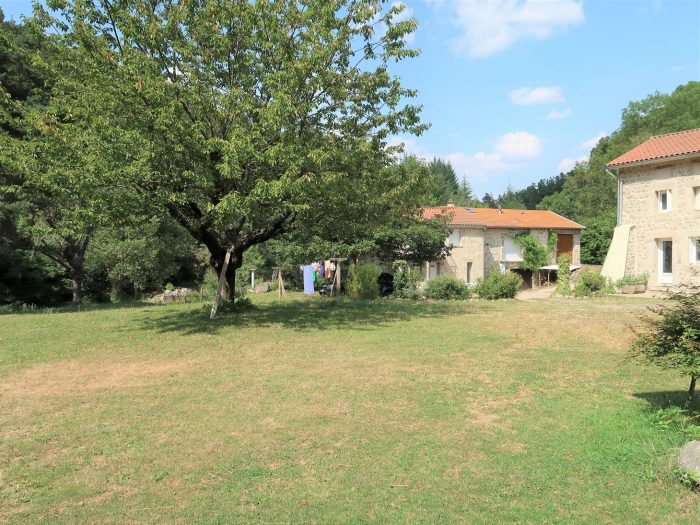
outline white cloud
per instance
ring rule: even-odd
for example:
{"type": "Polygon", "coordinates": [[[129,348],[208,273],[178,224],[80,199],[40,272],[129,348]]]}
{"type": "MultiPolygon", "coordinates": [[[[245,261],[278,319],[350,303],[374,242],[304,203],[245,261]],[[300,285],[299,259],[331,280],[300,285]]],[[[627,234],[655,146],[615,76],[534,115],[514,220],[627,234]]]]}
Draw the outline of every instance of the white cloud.
{"type": "Polygon", "coordinates": [[[496,143],[494,148],[497,153],[505,157],[514,158],[531,159],[539,156],[542,150],[541,141],[537,136],[527,132],[520,131],[507,133],[501,136],[496,143]]]}
{"type": "Polygon", "coordinates": [[[459,38],[456,44],[458,51],[465,53],[469,58],[483,58],[506,50],[519,40],[533,38],[541,40],[551,37],[554,33],[584,21],[583,3],[576,0],[543,1],[539,0],[472,0],[452,3],[456,11],[456,22],[463,31],[463,35],[459,38]]]}
{"type": "Polygon", "coordinates": [[[588,161],[589,156],[587,155],[577,158],[567,157],[562,160],[559,164],[557,168],[559,172],[567,172],[574,168],[576,164],[580,162],[584,162],[588,161]]]}
{"type": "Polygon", "coordinates": [[[606,132],[602,131],[602,132],[578,145],[578,149],[588,151],[592,150],[602,138],[608,135],[606,132]]]}
{"type": "Polygon", "coordinates": [[[395,146],[403,143],[405,153],[414,155],[427,161],[431,161],[435,157],[443,158],[451,163],[460,179],[465,177],[469,180],[483,182],[489,179],[491,175],[514,170],[521,166],[515,162],[519,160],[531,159],[539,155],[541,151],[541,145],[539,137],[526,132],[514,132],[502,135],[497,141],[492,152],[478,152],[471,154],[463,152],[455,152],[443,154],[428,151],[419,144],[415,138],[394,137],[389,142],[389,146],[395,146]]]}
{"type": "Polygon", "coordinates": [[[509,94],[512,103],[518,105],[555,104],[566,102],[561,89],[559,86],[544,86],[533,88],[526,87],[513,90],[509,94]]]}
{"type": "Polygon", "coordinates": [[[566,118],[571,115],[572,111],[571,108],[568,107],[561,110],[557,108],[552,109],[549,113],[546,118],[549,120],[557,120],[566,118]]]}

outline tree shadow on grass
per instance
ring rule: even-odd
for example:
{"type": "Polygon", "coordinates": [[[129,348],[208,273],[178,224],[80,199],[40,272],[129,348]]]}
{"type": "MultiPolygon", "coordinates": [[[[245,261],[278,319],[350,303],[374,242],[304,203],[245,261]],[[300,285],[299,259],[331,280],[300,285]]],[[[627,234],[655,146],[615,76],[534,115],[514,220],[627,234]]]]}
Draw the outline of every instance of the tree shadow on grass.
{"type": "Polygon", "coordinates": [[[56,306],[27,306],[14,308],[10,305],[0,306],[0,316],[5,315],[35,315],[54,314],[77,313],[128,309],[152,307],[156,308],[162,306],[151,302],[136,300],[130,300],[114,303],[88,303],[78,306],[67,304],[56,306]]]}
{"type": "Polygon", "coordinates": [[[210,306],[205,305],[175,312],[169,311],[165,314],[139,320],[140,328],[162,332],[178,332],[186,335],[206,333],[213,334],[230,327],[248,328],[253,327],[271,327],[276,326],[304,331],[348,329],[359,330],[374,330],[393,323],[419,318],[431,318],[470,313],[474,311],[474,306],[467,303],[441,303],[377,300],[379,301],[355,301],[347,299],[329,299],[318,301],[309,301],[295,300],[259,305],[252,309],[237,311],[226,311],[219,313],[215,319],[209,319],[210,306]]]}
{"type": "MultiPolygon", "coordinates": [[[[648,404],[649,410],[654,412],[660,409],[665,409],[675,407],[684,408],[688,397],[688,392],[684,390],[671,390],[667,391],[645,392],[634,393],[633,396],[639,399],[645,400],[648,404]]],[[[696,414],[700,414],[700,396],[697,392],[695,398],[688,411],[691,415],[696,414]]]]}

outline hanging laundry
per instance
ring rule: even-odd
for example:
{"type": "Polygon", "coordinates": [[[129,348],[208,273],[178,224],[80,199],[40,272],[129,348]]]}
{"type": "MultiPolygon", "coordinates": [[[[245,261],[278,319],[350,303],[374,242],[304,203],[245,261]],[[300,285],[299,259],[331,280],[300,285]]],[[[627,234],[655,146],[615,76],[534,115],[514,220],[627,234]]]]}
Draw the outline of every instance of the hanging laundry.
{"type": "Polygon", "coordinates": [[[331,271],[331,262],[330,260],[326,260],[325,262],[324,260],[324,264],[326,275],[330,277],[331,271]]]}
{"type": "Polygon", "coordinates": [[[312,265],[307,265],[303,267],[304,292],[304,294],[313,295],[314,293],[313,269],[312,265]]]}
{"type": "Polygon", "coordinates": [[[319,274],[321,278],[322,278],[326,277],[325,268],[325,266],[322,262],[319,266],[319,274]]]}

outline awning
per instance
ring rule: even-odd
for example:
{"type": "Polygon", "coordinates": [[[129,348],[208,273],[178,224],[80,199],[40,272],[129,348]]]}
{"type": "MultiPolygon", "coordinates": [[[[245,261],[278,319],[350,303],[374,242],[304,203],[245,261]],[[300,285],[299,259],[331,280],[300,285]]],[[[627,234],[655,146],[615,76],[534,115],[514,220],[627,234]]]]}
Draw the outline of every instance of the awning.
{"type": "MultiPolygon", "coordinates": [[[[555,264],[554,265],[550,265],[544,266],[539,268],[539,270],[551,270],[558,271],[559,269],[559,265],[555,264]]],[[[583,266],[581,265],[570,265],[570,271],[574,271],[581,268],[583,266]]]]}

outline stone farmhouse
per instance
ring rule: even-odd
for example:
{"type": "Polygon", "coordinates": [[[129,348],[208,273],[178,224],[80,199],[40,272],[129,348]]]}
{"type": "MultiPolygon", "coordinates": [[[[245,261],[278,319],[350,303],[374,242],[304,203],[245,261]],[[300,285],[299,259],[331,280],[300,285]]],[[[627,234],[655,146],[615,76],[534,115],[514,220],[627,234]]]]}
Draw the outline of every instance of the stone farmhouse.
{"type": "Polygon", "coordinates": [[[681,132],[655,136],[610,162],[607,166],[608,172],[617,178],[618,189],[617,226],[602,271],[603,275],[615,280],[627,275],[649,274],[649,289],[661,289],[683,285],[700,285],[700,128],[681,132]]]}
{"type": "Polygon", "coordinates": [[[484,278],[491,270],[502,271],[511,270],[522,274],[527,287],[532,281],[531,272],[519,269],[523,254],[522,247],[515,241],[515,237],[519,232],[528,231],[544,245],[547,246],[550,231],[557,235],[557,243],[556,254],[552,254],[551,265],[542,269],[557,270],[556,259],[559,255],[566,254],[572,258],[572,268],[580,266],[580,233],[583,226],[551,211],[457,207],[450,200],[446,206],[423,207],[423,217],[427,220],[440,216],[447,216],[451,232],[446,242],[453,246],[451,253],[445,260],[426,262],[422,270],[422,278],[426,280],[441,275],[449,275],[462,280],[468,284],[475,284],[479,278],[484,278]]]}

